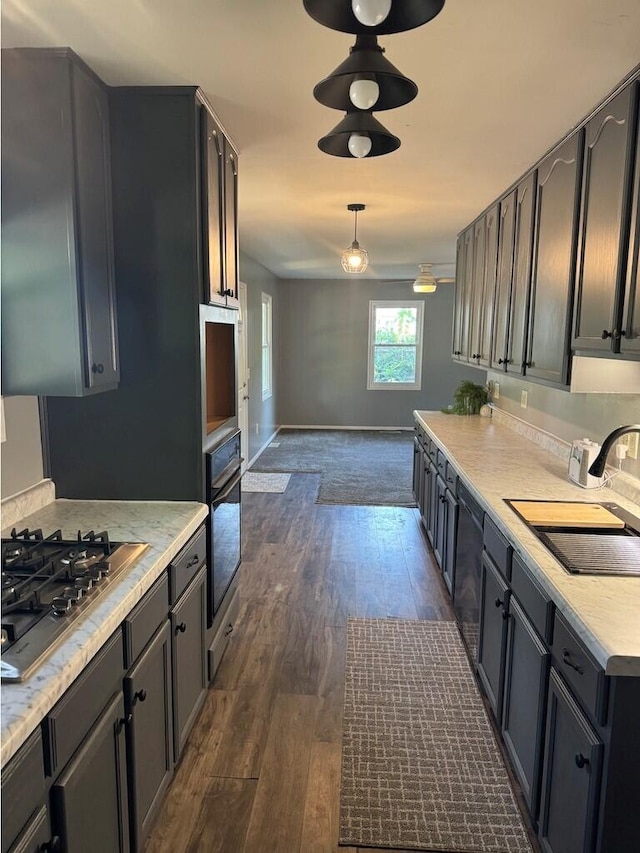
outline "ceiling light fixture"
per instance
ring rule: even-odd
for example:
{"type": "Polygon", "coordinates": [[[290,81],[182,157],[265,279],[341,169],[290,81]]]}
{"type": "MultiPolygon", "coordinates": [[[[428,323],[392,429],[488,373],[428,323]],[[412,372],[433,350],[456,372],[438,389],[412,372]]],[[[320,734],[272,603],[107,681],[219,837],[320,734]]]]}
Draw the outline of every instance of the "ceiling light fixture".
{"type": "Polygon", "coordinates": [[[319,102],[328,107],[345,111],[352,109],[383,111],[405,105],[416,97],[419,88],[414,82],[402,74],[384,55],[384,48],[378,45],[377,36],[367,35],[357,35],[355,44],[350,49],[349,57],[336,68],[330,75],[315,86],[313,92],[314,96],[319,102]]]}
{"type": "Polygon", "coordinates": [[[349,33],[379,35],[397,33],[413,29],[429,22],[442,10],[445,0],[351,0],[303,0],[305,10],[317,22],[331,29],[349,33]]]}
{"type": "Polygon", "coordinates": [[[318,146],[323,152],[334,156],[362,158],[380,156],[396,150],[401,144],[400,139],[392,134],[379,122],[373,116],[369,110],[350,110],[345,116],[329,133],[318,141],[318,146]]]}
{"type": "Polygon", "coordinates": [[[361,273],[365,271],[368,265],[368,252],[359,245],[357,238],[357,218],[358,212],[365,210],[365,204],[349,204],[346,208],[354,213],[355,218],[354,229],[354,239],[350,247],[344,250],[341,255],[341,263],[343,270],[349,273],[361,273]]]}
{"type": "Polygon", "coordinates": [[[432,263],[419,263],[420,273],[413,283],[413,291],[417,293],[432,293],[436,291],[438,282],[431,271],[432,263]]]}

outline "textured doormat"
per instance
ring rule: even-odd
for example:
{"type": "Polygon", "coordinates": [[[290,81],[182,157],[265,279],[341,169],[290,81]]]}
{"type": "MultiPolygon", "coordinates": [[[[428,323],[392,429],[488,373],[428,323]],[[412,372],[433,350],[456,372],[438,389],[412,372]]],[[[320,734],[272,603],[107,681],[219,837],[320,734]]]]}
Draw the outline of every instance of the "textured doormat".
{"type": "Polygon", "coordinates": [[[349,618],[347,635],[340,813],[340,844],[465,853],[531,853],[532,849],[510,785],[510,781],[454,622],[445,622],[349,618]]]}
{"type": "Polygon", "coordinates": [[[283,493],[286,489],[290,479],[291,474],[279,473],[262,473],[246,472],[242,478],[242,491],[247,492],[256,492],[283,493]]]}
{"type": "Polygon", "coordinates": [[[282,429],[277,433],[277,441],[267,446],[251,468],[254,472],[301,472],[322,474],[316,503],[333,504],[403,506],[416,507],[412,491],[413,461],[413,431],[346,430],[282,429]]]}

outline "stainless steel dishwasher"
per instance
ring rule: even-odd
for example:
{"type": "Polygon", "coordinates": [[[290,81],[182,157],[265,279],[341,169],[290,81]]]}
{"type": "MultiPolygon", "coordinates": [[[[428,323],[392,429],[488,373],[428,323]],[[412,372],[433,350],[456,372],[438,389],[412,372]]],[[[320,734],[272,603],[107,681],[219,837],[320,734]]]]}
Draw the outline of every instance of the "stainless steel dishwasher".
{"type": "Polygon", "coordinates": [[[471,659],[476,662],[479,626],[480,586],[484,511],[463,484],[459,483],[457,496],[459,505],[457,528],[454,577],[453,586],[453,605],[456,618],[464,641],[471,659]]]}

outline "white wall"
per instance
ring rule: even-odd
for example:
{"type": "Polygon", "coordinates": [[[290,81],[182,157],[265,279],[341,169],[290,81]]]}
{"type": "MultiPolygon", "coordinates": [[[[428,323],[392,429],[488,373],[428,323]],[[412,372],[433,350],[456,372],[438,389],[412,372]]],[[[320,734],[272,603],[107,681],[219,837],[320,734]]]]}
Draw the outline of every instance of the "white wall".
{"type": "Polygon", "coordinates": [[[1,466],[1,495],[3,499],[27,488],[41,481],[43,477],[43,461],[41,443],[41,435],[37,397],[4,397],[6,441],[2,443],[0,452],[1,466]]]}

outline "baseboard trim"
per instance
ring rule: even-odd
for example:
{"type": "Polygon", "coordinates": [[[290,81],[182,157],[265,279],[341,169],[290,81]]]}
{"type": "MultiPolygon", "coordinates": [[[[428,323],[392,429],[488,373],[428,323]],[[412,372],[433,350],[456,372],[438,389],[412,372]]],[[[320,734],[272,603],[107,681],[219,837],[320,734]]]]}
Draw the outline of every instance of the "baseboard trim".
{"type": "Polygon", "coordinates": [[[353,426],[342,425],[338,426],[334,425],[313,425],[305,424],[301,425],[291,424],[283,424],[278,427],[278,430],[282,429],[317,430],[342,430],[392,432],[413,432],[413,427],[401,426],[374,426],[352,425],[353,426]]]}
{"type": "Polygon", "coordinates": [[[273,440],[277,435],[281,428],[279,425],[276,429],[266,441],[259,449],[249,461],[246,466],[245,470],[249,470],[259,457],[273,440]]]}

